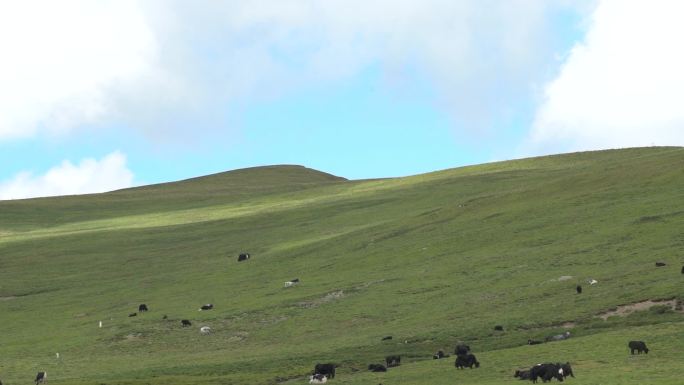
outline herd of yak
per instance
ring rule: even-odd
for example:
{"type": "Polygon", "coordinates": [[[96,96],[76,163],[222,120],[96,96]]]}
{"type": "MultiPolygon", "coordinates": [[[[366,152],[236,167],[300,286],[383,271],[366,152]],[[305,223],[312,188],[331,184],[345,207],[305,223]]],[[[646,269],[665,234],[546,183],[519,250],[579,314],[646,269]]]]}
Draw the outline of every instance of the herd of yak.
{"type": "MultiPolygon", "coordinates": [[[[570,362],[563,363],[540,363],[533,366],[529,369],[515,370],[514,377],[523,380],[530,380],[535,384],[539,378],[544,382],[548,382],[555,378],[562,382],[567,376],[574,377],[570,362]]],[[[455,349],[456,360],[454,364],[457,369],[472,368],[479,368],[480,364],[468,345],[458,344],[455,349]]],[[[329,378],[334,378],[336,365],[331,363],[323,364],[315,364],[314,372],[309,378],[309,384],[325,384],[329,378]]],[[[398,355],[385,356],[385,365],[379,364],[368,364],[368,370],[374,372],[386,372],[388,368],[399,366],[402,358],[398,355]]],[[[643,341],[629,341],[628,347],[633,355],[635,352],[648,354],[649,350],[643,341]]],[[[570,337],[570,331],[565,333],[546,337],[545,342],[560,341],[570,337]]],[[[36,374],[35,385],[47,382],[47,374],[44,370],[36,374]]],[[[146,304],[139,304],[138,313],[130,313],[128,317],[134,317],[149,310],[146,304]]],[[[440,359],[450,357],[441,350],[434,355],[432,359],[440,359]]],[[[246,261],[251,257],[248,253],[238,255],[238,262],[246,261]]],[[[213,304],[207,304],[200,306],[199,311],[213,310],[213,304]]],[[[193,325],[190,320],[184,319],[180,321],[183,328],[193,325]]],[[[299,282],[299,278],[295,280],[286,282],[286,287],[290,287],[299,282]]],[[[202,335],[211,332],[210,328],[205,326],[200,329],[202,335]]],[[[540,344],[544,342],[531,339],[527,341],[529,345],[540,344]]],[[[578,294],[582,294],[582,288],[579,284],[576,288],[578,294]]],[[[656,262],[656,267],[662,267],[667,264],[661,262],[656,262]]],[[[494,330],[503,330],[502,326],[497,325],[494,330]]],[[[392,336],[386,336],[381,340],[390,340],[392,336]]],[[[591,285],[598,282],[594,280],[590,280],[591,285]]],[[[162,319],[168,319],[165,314],[162,319]]],[[[684,265],[681,272],[684,274],[684,265]]],[[[98,325],[102,327],[101,320],[98,325]]]]}
{"type": "MultiPolygon", "coordinates": [[[[522,380],[530,380],[536,384],[539,378],[544,382],[548,382],[555,378],[561,382],[568,376],[575,378],[570,362],[563,363],[539,363],[528,369],[516,370],[513,377],[522,380]]],[[[454,353],[456,354],[455,367],[459,369],[470,368],[479,368],[480,364],[471,352],[469,345],[457,345],[454,353]]],[[[325,384],[329,378],[335,378],[335,364],[317,364],[310,378],[309,384],[325,384]]],[[[368,364],[368,370],[374,372],[386,372],[387,368],[400,365],[401,356],[386,356],[386,366],[379,364],[368,364]]],[[[532,345],[548,342],[564,340],[570,337],[570,332],[566,331],[565,333],[549,336],[543,341],[529,339],[527,344],[532,345]]],[[[630,341],[627,345],[633,355],[635,352],[648,354],[649,350],[644,341],[630,341]]],[[[440,359],[450,357],[441,350],[434,355],[432,359],[440,359]]],[[[581,294],[583,290],[581,285],[576,285],[576,294],[581,294]]],[[[665,262],[655,262],[656,267],[666,266],[665,262]]],[[[591,286],[599,282],[592,279],[588,281],[591,286]]],[[[497,325],[494,330],[503,331],[503,326],[497,325]]],[[[382,339],[384,340],[391,339],[391,335],[382,339]]],[[[684,274],[684,265],[680,273],[684,274]]]]}
{"type": "MultiPolygon", "coordinates": [[[[535,384],[540,378],[544,383],[550,381],[554,378],[561,382],[567,377],[575,377],[570,363],[566,362],[565,364],[557,363],[540,363],[535,365],[528,369],[523,369],[515,370],[513,377],[522,380],[530,380],[535,384]]],[[[456,346],[454,353],[456,355],[455,366],[457,369],[474,368],[479,368],[480,364],[477,360],[476,356],[472,353],[469,345],[461,344],[456,346]]],[[[320,363],[315,365],[313,373],[309,378],[309,384],[325,384],[329,378],[334,378],[336,365],[331,363],[321,364],[320,363]]],[[[386,372],[387,368],[399,366],[401,362],[401,358],[398,354],[385,357],[385,362],[386,366],[381,364],[368,364],[368,370],[372,372],[386,372]]],[[[643,341],[629,341],[628,347],[633,355],[635,352],[648,354],[649,350],[643,341]]],[[[556,341],[566,339],[570,337],[570,333],[567,332],[559,335],[549,336],[546,341],[556,341]]],[[[433,355],[433,359],[440,359],[450,357],[441,350],[433,355]]],[[[384,341],[393,337],[389,336],[383,338],[384,341]]],[[[532,340],[528,340],[528,344],[534,344],[532,340]]]]}

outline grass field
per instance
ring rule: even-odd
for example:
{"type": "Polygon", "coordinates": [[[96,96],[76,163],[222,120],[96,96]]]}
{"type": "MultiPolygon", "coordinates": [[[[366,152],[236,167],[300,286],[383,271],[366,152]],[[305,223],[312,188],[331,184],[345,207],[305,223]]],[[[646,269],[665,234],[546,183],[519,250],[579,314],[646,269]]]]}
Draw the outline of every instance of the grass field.
{"type": "Polygon", "coordinates": [[[29,384],[38,370],[46,370],[51,384],[164,385],[187,384],[303,384],[316,362],[334,362],[340,366],[333,384],[502,384],[514,382],[513,371],[544,361],[572,362],[576,376],[570,384],[681,384],[684,367],[684,313],[657,307],[602,320],[595,315],[622,305],[661,299],[684,300],[684,148],[656,147],[569,154],[478,165],[403,178],[353,181],[297,166],[277,166],[239,170],[185,181],[93,195],[0,202],[0,378],[4,385],[29,384]],[[439,348],[451,353],[459,340],[470,344],[482,365],[480,369],[455,370],[452,359],[431,360],[439,348]],[[388,354],[402,354],[402,365],[385,373],[367,373],[368,363],[381,363],[388,354]],[[566,341],[527,346],[528,338],[538,339],[567,330],[574,336],[566,341]],[[652,351],[647,355],[629,356],[628,340],[644,340],[652,351]],[[145,302],[151,310],[134,318],[127,316],[145,302]],[[302,283],[286,290],[282,283],[297,276],[302,283]],[[236,263],[240,251],[252,254],[250,261],[236,263]],[[212,327],[212,335],[199,335],[200,325],[212,327]],[[214,303],[215,310],[198,312],[203,303],[214,303]],[[181,328],[180,319],[191,319],[193,327],[181,328]],[[574,293],[577,283],[585,288],[581,295],[574,293]],[[600,282],[592,287],[585,282],[592,277],[600,282]],[[656,269],[655,261],[668,263],[656,269]],[[504,332],[492,330],[502,324],[504,332]]]}

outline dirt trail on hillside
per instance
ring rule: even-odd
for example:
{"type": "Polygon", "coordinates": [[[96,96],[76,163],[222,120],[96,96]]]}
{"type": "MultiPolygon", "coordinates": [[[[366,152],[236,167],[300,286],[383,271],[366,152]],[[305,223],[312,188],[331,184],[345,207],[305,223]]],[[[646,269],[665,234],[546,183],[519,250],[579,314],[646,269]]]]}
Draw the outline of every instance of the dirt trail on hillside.
{"type": "MultiPolygon", "coordinates": [[[[647,300],[631,304],[617,306],[615,310],[606,311],[598,314],[594,317],[601,318],[606,321],[609,317],[616,316],[626,316],[635,312],[647,310],[654,306],[663,305],[669,306],[672,310],[676,310],[677,304],[677,300],[673,299],[671,300],[661,300],[659,301],[647,300]]],[[[677,311],[682,312],[682,309],[677,311]]]]}

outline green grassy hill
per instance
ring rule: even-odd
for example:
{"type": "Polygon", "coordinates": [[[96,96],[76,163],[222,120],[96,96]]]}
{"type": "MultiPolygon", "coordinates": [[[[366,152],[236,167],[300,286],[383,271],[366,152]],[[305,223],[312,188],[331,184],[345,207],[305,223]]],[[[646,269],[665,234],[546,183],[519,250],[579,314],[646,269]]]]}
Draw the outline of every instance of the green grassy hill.
{"type": "Polygon", "coordinates": [[[0,202],[0,378],[5,385],[28,384],[38,370],[47,370],[51,384],[304,384],[315,362],[335,362],[340,366],[333,384],[511,384],[513,371],[543,361],[571,361],[577,376],[570,384],[680,384],[684,363],[684,314],[663,305],[603,320],[596,314],[646,300],[684,300],[684,148],[641,148],[571,154],[493,163],[394,179],[351,181],[298,166],[276,166],[239,170],[190,180],[93,195],[0,202]],[[431,355],[440,349],[451,352],[458,341],[468,342],[482,364],[480,370],[455,370],[452,359],[432,360],[431,355]],[[368,373],[364,368],[390,354],[402,354],[402,366],[385,373],[368,373]],[[572,339],[528,347],[527,338],[538,339],[570,329],[572,339]],[[627,341],[644,339],[652,351],[647,355],[629,356],[627,341]],[[127,317],[145,302],[151,310],[136,317],[127,317]],[[286,289],[282,283],[298,276],[302,283],[286,289]],[[248,262],[236,263],[240,251],[253,255],[248,262]],[[214,311],[197,312],[203,303],[214,303],[214,311]],[[200,325],[213,328],[212,335],[199,335],[200,325]],[[180,319],[191,319],[193,327],[181,328],[180,319]],[[585,288],[581,295],[574,293],[577,283],[585,288]],[[585,282],[592,277],[600,282],[592,287],[585,282]],[[655,261],[668,263],[656,269],[655,261]],[[502,324],[504,332],[492,330],[502,324]]]}

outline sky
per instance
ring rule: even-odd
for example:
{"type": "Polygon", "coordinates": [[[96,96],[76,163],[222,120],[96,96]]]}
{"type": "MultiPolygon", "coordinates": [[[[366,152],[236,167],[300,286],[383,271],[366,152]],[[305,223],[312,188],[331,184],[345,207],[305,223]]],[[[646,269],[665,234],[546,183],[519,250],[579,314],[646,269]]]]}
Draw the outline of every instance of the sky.
{"type": "Polygon", "coordinates": [[[0,1],[0,199],[91,193],[182,179],[240,168],[276,164],[298,164],[352,179],[404,176],[473,164],[555,153],[640,146],[684,145],[684,22],[684,2],[673,0],[249,0],[187,2],[179,0],[63,0],[0,1]]]}

